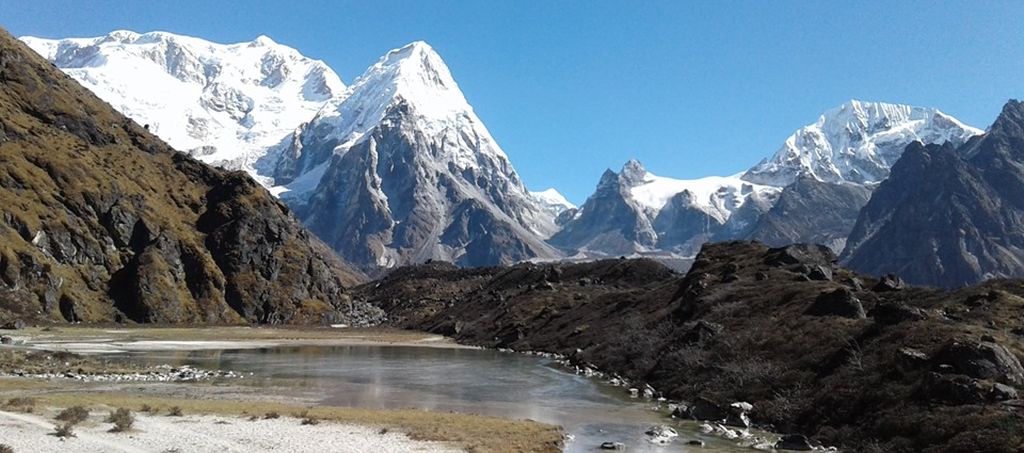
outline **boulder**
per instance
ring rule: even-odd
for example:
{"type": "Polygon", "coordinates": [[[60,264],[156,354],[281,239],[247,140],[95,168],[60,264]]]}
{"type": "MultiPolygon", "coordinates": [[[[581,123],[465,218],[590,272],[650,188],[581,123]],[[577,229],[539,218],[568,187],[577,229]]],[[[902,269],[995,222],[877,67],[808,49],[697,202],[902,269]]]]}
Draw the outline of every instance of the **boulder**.
{"type": "Polygon", "coordinates": [[[866,316],[864,309],[859,299],[847,288],[843,287],[831,291],[824,292],[819,295],[811,306],[805,313],[814,316],[836,316],[857,319],[864,319],[866,316]]]}
{"type": "Polygon", "coordinates": [[[620,442],[614,442],[608,441],[610,442],[604,442],[600,445],[600,449],[605,450],[625,450],[625,445],[620,442]]]}
{"type": "Polygon", "coordinates": [[[905,284],[902,278],[894,274],[885,274],[872,289],[873,291],[878,292],[898,291],[905,288],[905,284]]]}
{"type": "Polygon", "coordinates": [[[927,400],[941,402],[953,405],[978,404],[985,403],[989,398],[990,389],[976,379],[961,375],[952,375],[929,372],[924,378],[921,389],[923,395],[927,400]]]}
{"type": "Polygon", "coordinates": [[[730,405],[727,410],[728,414],[725,423],[726,425],[744,428],[749,428],[751,424],[748,413],[753,410],[753,405],[746,402],[735,402],[730,405]]]}
{"type": "Polygon", "coordinates": [[[885,325],[893,325],[908,321],[918,321],[926,319],[927,315],[924,310],[901,303],[895,302],[881,302],[868,312],[868,316],[872,318],[878,323],[885,325]]]}
{"type": "Polygon", "coordinates": [[[691,440],[687,442],[687,445],[692,446],[700,447],[704,447],[705,445],[704,441],[698,440],[691,440]]]}
{"type": "Polygon", "coordinates": [[[805,451],[810,451],[814,449],[807,437],[803,435],[785,435],[775,444],[774,448],[778,450],[805,451]]]}
{"type": "Polygon", "coordinates": [[[1019,387],[1024,385],[1024,368],[1018,358],[1003,346],[992,342],[983,342],[973,343],[953,341],[942,348],[931,360],[938,370],[939,365],[949,364],[956,373],[980,379],[990,379],[1001,383],[1019,387]]]}
{"type": "Polygon", "coordinates": [[[0,336],[0,344],[9,345],[9,344],[13,344],[13,338],[9,336],[0,336]]]}
{"type": "Polygon", "coordinates": [[[811,267],[810,271],[807,274],[808,278],[815,281],[831,281],[833,278],[833,272],[831,268],[827,266],[821,265],[816,265],[811,267]]]}
{"type": "Polygon", "coordinates": [[[830,267],[837,259],[833,251],[827,247],[822,245],[806,244],[794,244],[783,247],[769,250],[765,260],[766,264],[774,266],[786,266],[800,264],[811,266],[823,266],[830,267]]]}
{"type": "Polygon", "coordinates": [[[721,421],[727,419],[728,412],[715,402],[703,397],[698,397],[689,408],[689,418],[702,421],[721,421]]]}
{"type": "Polygon", "coordinates": [[[1014,400],[1018,399],[1018,393],[1016,389],[1007,385],[999,383],[995,383],[989,393],[989,399],[993,401],[1001,401],[1014,400]]]}

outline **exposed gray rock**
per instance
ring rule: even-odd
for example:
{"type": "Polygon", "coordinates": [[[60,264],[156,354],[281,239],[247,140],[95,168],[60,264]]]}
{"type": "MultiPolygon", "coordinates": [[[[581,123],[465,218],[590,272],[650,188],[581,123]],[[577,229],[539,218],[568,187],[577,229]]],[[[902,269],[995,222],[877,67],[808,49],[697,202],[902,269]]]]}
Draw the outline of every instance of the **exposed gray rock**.
{"type": "Polygon", "coordinates": [[[927,319],[927,315],[924,310],[901,303],[893,302],[880,302],[868,312],[868,316],[880,324],[891,325],[909,321],[918,321],[927,319]]]}
{"type": "Polygon", "coordinates": [[[843,262],[853,269],[877,275],[898,271],[909,283],[947,287],[959,287],[991,278],[1024,276],[1024,230],[1020,227],[1024,214],[1024,117],[1024,103],[1011,100],[1004,107],[999,117],[986,133],[957,148],[950,144],[925,146],[918,143],[911,144],[861,212],[842,255],[843,262]]]}
{"type": "Polygon", "coordinates": [[[1024,368],[1018,358],[1003,346],[995,343],[985,342],[974,343],[952,342],[941,349],[931,361],[936,365],[947,364],[952,366],[955,372],[980,379],[991,379],[1006,384],[1017,386],[1024,386],[1024,368]]]}
{"type": "Polygon", "coordinates": [[[780,450],[805,451],[810,451],[814,449],[807,437],[803,435],[785,435],[775,444],[774,448],[780,450]]]}
{"type": "Polygon", "coordinates": [[[809,308],[806,313],[813,316],[837,316],[856,319],[863,319],[867,317],[860,301],[849,289],[842,287],[831,291],[820,294],[809,308]]]}

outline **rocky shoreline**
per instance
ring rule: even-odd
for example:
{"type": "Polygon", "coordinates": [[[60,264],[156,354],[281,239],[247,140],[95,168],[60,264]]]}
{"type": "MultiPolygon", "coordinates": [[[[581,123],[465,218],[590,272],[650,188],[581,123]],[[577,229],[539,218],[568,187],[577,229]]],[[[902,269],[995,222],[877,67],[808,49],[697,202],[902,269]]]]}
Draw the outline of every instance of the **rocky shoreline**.
{"type": "Polygon", "coordinates": [[[805,449],[825,445],[853,451],[880,452],[956,451],[1015,452],[1024,448],[1024,409],[1020,399],[1024,322],[1019,315],[1024,306],[1024,280],[996,280],[954,291],[907,286],[898,277],[873,278],[839,267],[833,252],[821,246],[799,245],[773,249],[756,242],[739,241],[706,245],[687,274],[679,274],[651,260],[609,260],[587,263],[521,264],[502,268],[462,269],[440,262],[398,269],[374,283],[353,289],[352,297],[383,308],[394,326],[441,334],[475,346],[556,353],[582,374],[612,371],[608,379],[651,396],[689,402],[679,416],[695,419],[708,415],[692,413],[699,400],[712,409],[709,427],[728,417],[734,403],[748,403],[750,424],[783,435],[774,446],[805,449]]]}
{"type": "Polygon", "coordinates": [[[148,371],[115,373],[88,373],[72,371],[34,373],[18,369],[7,372],[0,372],[0,377],[13,377],[48,380],[56,380],[65,379],[86,382],[193,382],[220,379],[238,379],[245,378],[245,374],[227,370],[206,370],[194,368],[187,365],[175,367],[165,364],[154,367],[148,371]]]}

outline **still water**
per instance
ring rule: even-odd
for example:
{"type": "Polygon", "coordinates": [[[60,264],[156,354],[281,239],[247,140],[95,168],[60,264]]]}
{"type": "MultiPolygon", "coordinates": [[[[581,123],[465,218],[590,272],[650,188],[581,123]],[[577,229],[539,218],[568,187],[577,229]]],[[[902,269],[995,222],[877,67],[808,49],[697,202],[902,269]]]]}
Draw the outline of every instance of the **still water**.
{"type": "Polygon", "coordinates": [[[551,359],[489,350],[421,347],[359,345],[320,347],[284,347],[253,349],[131,352],[128,357],[154,364],[189,365],[203,368],[252,372],[243,381],[250,385],[295,386],[320,397],[321,405],[390,409],[408,408],[490,415],[516,419],[529,419],[559,425],[576,438],[565,447],[568,452],[596,451],[601,442],[612,441],[626,443],[628,451],[676,452],[683,451],[752,451],[737,447],[734,443],[699,433],[695,423],[675,421],[667,417],[665,410],[655,410],[656,402],[630,398],[624,389],[565,371],[551,359]],[[644,431],[655,424],[666,424],[676,428],[681,436],[668,446],[655,445],[647,441],[644,431]],[[704,448],[688,447],[685,442],[698,438],[707,444],[704,448]]]}

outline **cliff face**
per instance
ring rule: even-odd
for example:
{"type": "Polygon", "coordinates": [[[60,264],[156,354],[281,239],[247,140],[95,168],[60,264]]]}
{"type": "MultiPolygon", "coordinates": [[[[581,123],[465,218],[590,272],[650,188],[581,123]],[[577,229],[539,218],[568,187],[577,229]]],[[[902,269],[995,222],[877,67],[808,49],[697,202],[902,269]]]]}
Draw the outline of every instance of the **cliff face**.
{"type": "Polygon", "coordinates": [[[301,323],[360,321],[377,315],[377,309],[350,306],[343,287],[362,278],[338,260],[294,219],[287,208],[243,173],[213,169],[174,150],[114,110],[7,33],[0,30],[0,284],[0,317],[96,322],[123,320],[168,323],[301,323]]]}
{"type": "Polygon", "coordinates": [[[893,168],[890,177],[881,184],[861,211],[843,253],[843,262],[854,269],[875,274],[896,273],[912,283],[946,287],[959,287],[998,277],[1018,277],[1024,275],[1024,156],[1024,102],[1010,101],[987,132],[959,147],[911,144],[893,168]]]}

